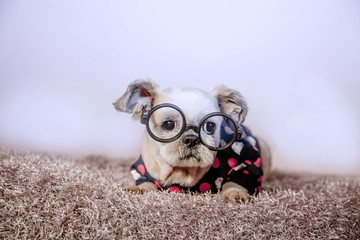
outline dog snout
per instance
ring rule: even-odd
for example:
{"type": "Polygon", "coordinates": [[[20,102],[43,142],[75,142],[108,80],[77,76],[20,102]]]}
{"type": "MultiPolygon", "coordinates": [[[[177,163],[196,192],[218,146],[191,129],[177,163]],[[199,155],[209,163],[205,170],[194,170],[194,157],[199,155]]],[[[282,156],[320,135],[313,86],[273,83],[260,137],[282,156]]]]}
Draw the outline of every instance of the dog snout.
{"type": "Polygon", "coordinates": [[[200,142],[199,138],[195,135],[190,134],[192,135],[187,135],[183,137],[182,141],[187,147],[192,148],[199,144],[200,142]]]}

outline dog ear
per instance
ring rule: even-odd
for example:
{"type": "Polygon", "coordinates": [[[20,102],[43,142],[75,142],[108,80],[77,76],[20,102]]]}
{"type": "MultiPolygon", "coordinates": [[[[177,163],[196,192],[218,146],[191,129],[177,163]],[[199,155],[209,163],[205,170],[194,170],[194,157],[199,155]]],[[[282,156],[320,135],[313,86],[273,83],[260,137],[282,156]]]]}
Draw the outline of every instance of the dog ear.
{"type": "Polygon", "coordinates": [[[229,115],[234,118],[234,120],[238,121],[239,123],[243,123],[247,114],[248,110],[248,107],[246,102],[241,94],[237,91],[233,89],[228,88],[223,85],[220,85],[215,88],[213,92],[218,101],[219,107],[220,107],[220,111],[225,113],[229,115]]]}
{"type": "Polygon", "coordinates": [[[116,101],[113,104],[116,110],[122,112],[133,113],[133,119],[139,119],[141,115],[143,107],[147,107],[149,110],[152,106],[153,101],[156,95],[156,91],[157,85],[153,82],[149,80],[136,80],[130,84],[127,89],[125,93],[116,101]]]}

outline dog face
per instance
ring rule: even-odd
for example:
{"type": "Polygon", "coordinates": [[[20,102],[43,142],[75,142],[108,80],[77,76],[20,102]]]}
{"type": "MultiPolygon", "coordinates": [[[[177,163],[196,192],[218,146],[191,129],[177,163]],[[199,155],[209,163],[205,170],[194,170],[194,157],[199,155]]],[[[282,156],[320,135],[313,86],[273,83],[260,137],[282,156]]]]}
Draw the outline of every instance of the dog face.
{"type": "MultiPolygon", "coordinates": [[[[210,150],[202,144],[200,144],[198,140],[191,139],[191,136],[196,136],[196,132],[190,129],[190,130],[184,132],[181,137],[174,141],[169,143],[163,143],[156,141],[154,142],[159,150],[160,156],[166,156],[166,160],[171,166],[184,167],[206,167],[212,164],[214,157],[214,152],[210,150]]],[[[171,103],[179,107],[185,115],[186,123],[190,125],[199,125],[200,120],[209,113],[215,112],[219,111],[218,103],[214,97],[207,93],[196,89],[184,88],[186,89],[168,89],[159,94],[159,98],[154,101],[154,106],[165,103],[171,103]]],[[[161,112],[156,116],[149,119],[151,124],[161,125],[167,120],[169,115],[165,112],[161,112]]],[[[209,135],[214,141],[219,142],[220,140],[220,133],[218,130],[217,134],[209,135]]],[[[181,122],[181,118],[178,114],[174,119],[175,123],[181,122]]]]}
{"type": "Polygon", "coordinates": [[[200,131],[201,136],[192,128],[180,132],[181,127],[186,121],[186,125],[199,127],[200,122],[206,115],[216,112],[222,112],[227,114],[240,123],[243,122],[247,112],[247,106],[239,92],[222,86],[217,87],[212,93],[205,92],[201,90],[193,88],[172,88],[159,91],[154,83],[150,81],[143,81],[139,80],[130,84],[126,92],[114,104],[116,110],[123,112],[128,112],[133,114],[133,118],[139,119],[144,110],[149,110],[161,104],[169,103],[175,105],[180,109],[181,113],[174,108],[164,107],[153,112],[148,120],[148,125],[150,132],[162,139],[169,139],[178,133],[180,134],[175,140],[168,142],[161,142],[156,140],[150,135],[149,131],[145,132],[143,140],[142,155],[145,164],[148,171],[154,178],[159,180],[163,185],[179,184],[186,187],[192,187],[201,179],[210,168],[213,163],[216,153],[204,145],[220,145],[220,126],[223,119],[214,117],[213,121],[203,124],[200,131]]]}

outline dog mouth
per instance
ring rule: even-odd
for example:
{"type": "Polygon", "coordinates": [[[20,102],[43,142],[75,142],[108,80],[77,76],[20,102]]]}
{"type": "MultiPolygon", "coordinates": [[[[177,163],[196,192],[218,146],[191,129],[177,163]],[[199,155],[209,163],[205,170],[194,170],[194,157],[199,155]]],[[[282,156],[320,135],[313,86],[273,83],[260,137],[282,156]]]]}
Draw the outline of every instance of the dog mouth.
{"type": "Polygon", "coordinates": [[[186,153],[188,154],[183,154],[179,156],[179,160],[185,160],[194,159],[198,162],[202,161],[201,160],[201,159],[198,155],[191,153],[186,153]]]}
{"type": "MultiPolygon", "coordinates": [[[[187,161],[200,163],[202,159],[200,156],[199,150],[198,148],[194,148],[192,149],[179,149],[179,153],[178,158],[183,163],[187,161]]],[[[180,164],[180,166],[185,166],[182,164],[180,164]]]]}

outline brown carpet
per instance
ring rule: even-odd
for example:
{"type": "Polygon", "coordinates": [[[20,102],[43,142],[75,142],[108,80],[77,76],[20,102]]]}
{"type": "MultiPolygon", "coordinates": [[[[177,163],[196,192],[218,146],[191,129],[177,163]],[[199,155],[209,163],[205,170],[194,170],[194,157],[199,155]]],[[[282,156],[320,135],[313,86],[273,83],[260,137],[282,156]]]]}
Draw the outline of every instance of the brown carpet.
{"type": "Polygon", "coordinates": [[[194,195],[163,192],[135,195],[120,189],[133,183],[129,170],[130,160],[116,161],[100,156],[93,156],[76,160],[67,157],[45,153],[21,153],[8,150],[0,150],[0,238],[7,239],[241,239],[262,239],[266,238],[281,239],[360,239],[360,177],[331,176],[274,172],[265,184],[259,197],[254,197],[250,203],[242,204],[223,201],[217,194],[194,195]]]}

